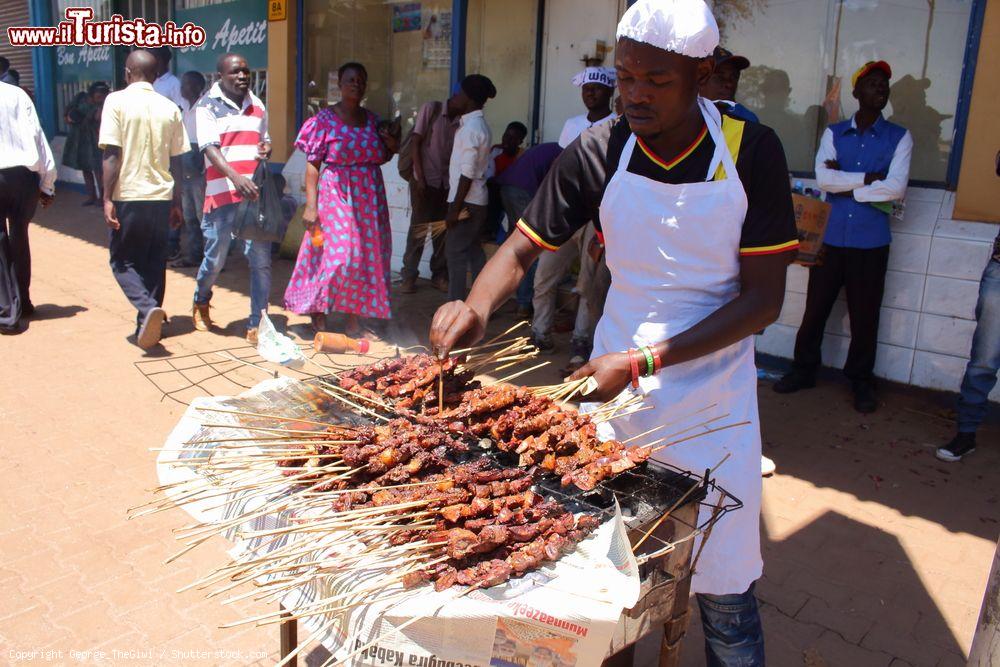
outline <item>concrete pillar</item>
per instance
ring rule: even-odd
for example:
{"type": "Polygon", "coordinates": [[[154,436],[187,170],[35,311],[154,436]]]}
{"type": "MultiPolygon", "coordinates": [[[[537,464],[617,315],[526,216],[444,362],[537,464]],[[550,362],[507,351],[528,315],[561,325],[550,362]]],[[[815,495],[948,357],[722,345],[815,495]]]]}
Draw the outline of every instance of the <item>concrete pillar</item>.
{"type": "Polygon", "coordinates": [[[272,140],[272,162],[286,162],[293,151],[293,145],[298,129],[295,122],[296,66],[296,29],[298,18],[298,3],[290,0],[287,4],[287,19],[282,21],[272,21],[268,23],[268,109],[269,129],[272,140]]]}

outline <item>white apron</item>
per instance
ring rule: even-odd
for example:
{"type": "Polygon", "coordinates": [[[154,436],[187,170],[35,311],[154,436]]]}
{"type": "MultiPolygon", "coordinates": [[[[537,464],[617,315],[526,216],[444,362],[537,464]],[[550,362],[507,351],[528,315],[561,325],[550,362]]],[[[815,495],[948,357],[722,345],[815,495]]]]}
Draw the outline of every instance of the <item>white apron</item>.
{"type": "MultiPolygon", "coordinates": [[[[687,330],[739,294],[739,244],[747,207],[746,196],[722,133],[718,109],[699,98],[699,104],[716,148],[706,182],[675,185],[661,183],[626,171],[637,140],[631,135],[601,203],[600,215],[612,281],[603,315],[596,330],[593,356],[654,344],[687,330]],[[711,180],[721,162],[725,175],[718,180],[711,180]]],[[[761,498],[760,457],[761,453],[752,337],[707,356],[662,369],[655,377],[639,379],[649,409],[611,422],[618,438],[628,438],[716,403],[717,407],[646,437],[648,442],[706,419],[730,413],[714,426],[747,420],[752,424],[697,438],[661,451],[654,458],[701,475],[728,454],[732,454],[716,474],[717,483],[744,502],[744,508],[724,516],[714,528],[697,565],[691,592],[714,594],[743,593],[762,573],[759,539],[759,518],[761,498]]],[[[699,518],[703,522],[710,514],[704,507],[699,518]]],[[[706,499],[714,505],[718,496],[706,499]]]]}

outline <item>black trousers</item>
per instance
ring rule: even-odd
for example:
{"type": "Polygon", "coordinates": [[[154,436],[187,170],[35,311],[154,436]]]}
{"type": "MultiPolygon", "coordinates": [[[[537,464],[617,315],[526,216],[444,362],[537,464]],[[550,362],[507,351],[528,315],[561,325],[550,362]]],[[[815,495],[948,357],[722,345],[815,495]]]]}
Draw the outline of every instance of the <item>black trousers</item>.
{"type": "Polygon", "coordinates": [[[876,356],[880,308],[883,297],[889,252],[889,246],[867,249],[835,247],[823,244],[822,264],[810,268],[805,312],[796,340],[794,355],[795,370],[808,374],[815,373],[821,362],[821,347],[826,323],[841,288],[845,287],[850,324],[851,341],[843,373],[851,380],[864,382],[872,379],[876,356]]]}
{"type": "MultiPolygon", "coordinates": [[[[419,263],[423,253],[426,237],[430,232],[429,223],[444,220],[448,209],[447,199],[448,191],[447,186],[440,188],[426,187],[422,196],[418,196],[411,183],[410,192],[412,210],[401,272],[403,278],[409,280],[415,279],[419,271],[419,263]]],[[[443,232],[431,240],[433,253],[429,261],[433,279],[447,277],[447,269],[445,247],[447,233],[443,232]]]]}
{"type": "Polygon", "coordinates": [[[28,226],[36,210],[39,199],[39,175],[23,166],[0,169],[0,284],[0,327],[14,327],[20,318],[22,308],[30,303],[31,260],[28,233],[28,226]]]}
{"type": "Polygon", "coordinates": [[[165,279],[168,248],[170,201],[116,201],[115,206],[120,228],[110,232],[110,263],[114,276],[125,295],[137,310],[137,327],[152,308],[162,306],[165,292],[165,279]]]}

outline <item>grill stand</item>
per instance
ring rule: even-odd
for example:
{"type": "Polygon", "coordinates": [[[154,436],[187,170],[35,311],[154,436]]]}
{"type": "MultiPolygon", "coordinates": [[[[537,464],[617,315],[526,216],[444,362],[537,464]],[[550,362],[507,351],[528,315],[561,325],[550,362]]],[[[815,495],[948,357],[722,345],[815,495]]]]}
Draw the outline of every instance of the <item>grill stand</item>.
{"type": "MultiPolygon", "coordinates": [[[[681,643],[686,633],[689,617],[689,598],[694,540],[679,542],[672,551],[648,561],[640,566],[640,598],[634,607],[622,613],[602,667],[633,667],[636,642],[647,635],[654,633],[662,633],[659,667],[675,667],[679,664],[681,643]]],[[[698,501],[693,499],[678,508],[658,528],[651,539],[644,544],[636,556],[662,549],[662,542],[672,542],[689,534],[696,524],[699,506],[698,501]]],[[[293,619],[281,622],[279,627],[281,659],[285,658],[297,646],[297,621],[293,619]]],[[[629,531],[630,542],[635,543],[645,533],[641,527],[629,531]]],[[[285,663],[290,667],[297,667],[297,656],[285,663]]]]}

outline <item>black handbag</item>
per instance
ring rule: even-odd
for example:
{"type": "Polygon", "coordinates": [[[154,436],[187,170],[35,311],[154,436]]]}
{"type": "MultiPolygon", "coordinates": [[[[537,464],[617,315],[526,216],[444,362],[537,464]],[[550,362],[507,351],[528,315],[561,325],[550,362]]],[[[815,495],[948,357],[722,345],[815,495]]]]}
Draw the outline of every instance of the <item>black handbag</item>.
{"type": "Polygon", "coordinates": [[[281,193],[278,192],[275,181],[266,161],[260,160],[257,165],[252,180],[258,190],[258,197],[255,201],[244,197],[238,204],[234,216],[233,236],[240,240],[268,242],[281,242],[284,234],[284,219],[281,207],[281,193]]]}

